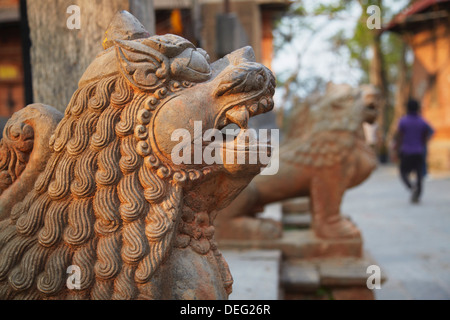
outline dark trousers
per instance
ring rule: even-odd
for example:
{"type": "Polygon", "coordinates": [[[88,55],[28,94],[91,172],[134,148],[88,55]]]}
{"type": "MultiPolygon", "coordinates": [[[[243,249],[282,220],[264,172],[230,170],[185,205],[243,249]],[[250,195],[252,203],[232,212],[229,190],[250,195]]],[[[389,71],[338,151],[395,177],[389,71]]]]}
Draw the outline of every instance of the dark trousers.
{"type": "Polygon", "coordinates": [[[409,189],[414,190],[414,195],[417,199],[421,196],[422,188],[423,169],[424,155],[422,154],[401,154],[400,169],[401,178],[406,185],[409,189]],[[416,183],[414,187],[409,179],[412,172],[416,177],[416,183]]]}

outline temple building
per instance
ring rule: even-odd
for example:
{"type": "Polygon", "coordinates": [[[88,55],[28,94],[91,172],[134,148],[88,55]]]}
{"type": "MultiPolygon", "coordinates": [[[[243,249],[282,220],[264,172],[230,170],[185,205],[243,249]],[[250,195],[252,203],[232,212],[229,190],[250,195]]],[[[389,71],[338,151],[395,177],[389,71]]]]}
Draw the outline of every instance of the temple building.
{"type": "MultiPolygon", "coordinates": [[[[293,1],[290,0],[159,0],[154,0],[156,34],[163,34],[170,33],[179,35],[189,40],[197,46],[207,51],[212,62],[231,52],[244,46],[250,45],[254,49],[256,61],[271,69],[273,54],[273,36],[274,22],[278,19],[293,1]]],[[[276,120],[276,114],[271,112],[250,119],[249,126],[255,129],[271,129],[278,128],[276,120]]]]}
{"type": "MultiPolygon", "coordinates": [[[[270,68],[273,54],[272,33],[274,22],[281,13],[286,10],[292,1],[287,0],[153,0],[156,30],[156,34],[172,33],[182,36],[207,51],[213,61],[243,46],[249,45],[253,47],[256,60],[270,68]]],[[[0,136],[7,119],[15,112],[27,105],[34,102],[30,58],[30,40],[27,16],[26,0],[0,0],[0,136]]]]}
{"type": "Polygon", "coordinates": [[[391,22],[385,27],[386,31],[399,33],[412,49],[414,56],[411,84],[410,95],[421,102],[423,117],[434,127],[435,133],[430,143],[428,153],[428,163],[431,168],[437,170],[450,171],[450,38],[450,0],[418,0],[393,18],[391,22]]]}
{"type": "Polygon", "coordinates": [[[7,119],[15,112],[23,108],[25,104],[23,59],[19,4],[19,0],[0,0],[0,128],[2,128],[7,119]]]}
{"type": "Polygon", "coordinates": [[[236,49],[246,45],[252,46],[255,52],[256,60],[270,68],[273,56],[272,33],[275,19],[285,10],[292,1],[286,0],[193,0],[154,0],[154,5],[156,21],[156,34],[173,33],[185,37],[198,46],[206,50],[213,61],[236,49]]]}

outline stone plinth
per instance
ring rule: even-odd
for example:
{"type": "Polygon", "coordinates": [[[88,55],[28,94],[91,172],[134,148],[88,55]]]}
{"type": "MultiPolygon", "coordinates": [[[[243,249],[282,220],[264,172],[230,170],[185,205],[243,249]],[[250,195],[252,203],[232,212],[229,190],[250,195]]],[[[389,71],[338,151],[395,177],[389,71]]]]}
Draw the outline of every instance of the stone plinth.
{"type": "Polygon", "coordinates": [[[281,250],[285,259],[301,259],[336,257],[360,257],[362,254],[362,239],[358,238],[334,240],[328,240],[317,238],[312,230],[308,229],[304,230],[285,230],[281,238],[273,240],[243,240],[225,239],[219,240],[219,247],[223,249],[263,249],[272,250],[277,249],[281,250]]]}
{"type": "MultiPolygon", "coordinates": [[[[236,271],[238,276],[235,281],[251,282],[255,275],[264,283],[272,282],[274,277],[279,279],[280,294],[281,299],[318,300],[375,300],[374,291],[367,288],[367,280],[371,273],[367,273],[367,267],[378,264],[364,251],[362,238],[340,239],[324,239],[317,237],[310,226],[311,216],[306,213],[299,213],[298,206],[288,214],[282,213],[285,204],[277,203],[267,206],[260,217],[266,219],[272,219],[283,226],[282,236],[274,240],[241,240],[219,239],[219,245],[230,264],[232,272],[236,271]],[[244,256],[249,252],[264,252],[264,250],[277,250],[281,253],[280,270],[280,275],[276,276],[269,272],[259,272],[266,262],[244,256]],[[241,252],[233,257],[230,253],[241,252]],[[243,272],[247,272],[247,277],[242,277],[243,272]]],[[[253,297],[253,292],[248,291],[242,298],[247,299],[253,297]]],[[[381,275],[381,283],[387,280],[382,270],[381,275]]],[[[263,293],[257,293],[260,298],[264,297],[263,293]]]]}
{"type": "MultiPolygon", "coordinates": [[[[367,287],[367,280],[371,273],[366,273],[369,266],[378,264],[366,252],[362,257],[358,258],[352,257],[347,257],[319,259],[296,259],[284,261],[282,266],[281,281],[285,299],[323,299],[346,300],[374,300],[374,292],[367,287]]],[[[386,276],[381,271],[381,284],[387,280],[386,276]]]]}

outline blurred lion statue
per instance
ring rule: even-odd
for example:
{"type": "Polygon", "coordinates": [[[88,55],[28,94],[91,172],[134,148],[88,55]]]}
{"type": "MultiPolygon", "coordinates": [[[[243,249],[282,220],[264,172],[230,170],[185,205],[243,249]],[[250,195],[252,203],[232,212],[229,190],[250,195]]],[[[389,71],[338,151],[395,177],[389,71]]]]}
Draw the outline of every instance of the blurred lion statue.
{"type": "Polygon", "coordinates": [[[279,155],[272,155],[272,161],[279,158],[279,171],[274,175],[258,175],[240,195],[226,208],[220,211],[216,222],[218,238],[264,239],[281,237],[281,225],[272,220],[255,218],[256,213],[263,211],[264,205],[298,197],[309,196],[312,204],[312,228],[318,237],[328,239],[336,239],[360,237],[360,232],[352,222],[341,215],[340,206],[345,191],[363,182],[377,166],[376,154],[366,143],[362,126],[364,122],[374,123],[378,114],[378,92],[373,86],[365,85],[355,88],[345,84],[335,84],[329,83],[324,94],[317,94],[310,97],[293,111],[289,128],[279,151],[279,155]]]}

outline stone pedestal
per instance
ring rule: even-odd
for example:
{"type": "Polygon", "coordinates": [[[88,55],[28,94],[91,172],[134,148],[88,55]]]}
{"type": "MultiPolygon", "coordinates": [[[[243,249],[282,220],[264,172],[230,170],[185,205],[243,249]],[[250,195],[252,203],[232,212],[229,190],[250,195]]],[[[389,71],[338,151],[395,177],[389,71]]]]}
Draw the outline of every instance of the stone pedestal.
{"type": "Polygon", "coordinates": [[[308,229],[302,230],[293,230],[285,230],[281,238],[273,240],[241,240],[227,239],[219,240],[219,247],[223,249],[258,249],[273,250],[277,249],[281,250],[285,259],[301,259],[343,257],[362,257],[362,239],[334,240],[325,240],[317,238],[314,234],[312,230],[308,229]]]}
{"type": "MultiPolygon", "coordinates": [[[[370,254],[364,251],[362,238],[334,240],[319,239],[310,228],[311,216],[306,210],[310,206],[306,198],[288,203],[278,204],[272,204],[261,216],[265,218],[273,218],[283,225],[283,232],[281,238],[273,240],[255,240],[219,239],[219,247],[229,253],[232,252],[261,252],[265,250],[272,252],[277,251],[281,252],[280,267],[280,299],[290,300],[294,299],[309,300],[313,299],[354,300],[375,300],[374,292],[367,287],[367,280],[371,273],[367,273],[367,267],[378,264],[371,258],[370,254]]],[[[241,269],[237,263],[230,269],[233,274],[233,267],[241,269]]],[[[381,283],[387,280],[382,276],[381,283]]],[[[242,264],[242,269],[247,267],[242,264]]]]}
{"type": "MultiPolygon", "coordinates": [[[[368,253],[364,253],[362,257],[349,257],[309,259],[298,259],[284,260],[281,271],[281,286],[283,289],[284,299],[323,299],[346,300],[371,300],[375,299],[374,292],[367,287],[367,279],[371,275],[367,273],[367,267],[377,263],[372,259],[368,253]]],[[[387,280],[382,276],[381,283],[387,280]]]]}

